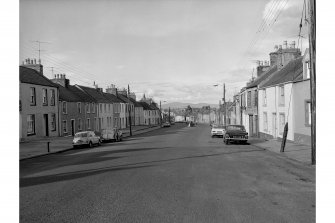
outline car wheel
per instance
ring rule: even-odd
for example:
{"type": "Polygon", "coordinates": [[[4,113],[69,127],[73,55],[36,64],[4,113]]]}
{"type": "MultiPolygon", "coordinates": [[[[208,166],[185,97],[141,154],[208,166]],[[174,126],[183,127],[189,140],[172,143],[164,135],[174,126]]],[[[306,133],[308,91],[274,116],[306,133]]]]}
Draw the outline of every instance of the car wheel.
{"type": "Polygon", "coordinates": [[[77,145],[73,145],[73,149],[76,149],[77,147],[77,145]]]}
{"type": "Polygon", "coordinates": [[[93,146],[92,142],[90,140],[89,144],[89,148],[92,148],[93,146]]]}

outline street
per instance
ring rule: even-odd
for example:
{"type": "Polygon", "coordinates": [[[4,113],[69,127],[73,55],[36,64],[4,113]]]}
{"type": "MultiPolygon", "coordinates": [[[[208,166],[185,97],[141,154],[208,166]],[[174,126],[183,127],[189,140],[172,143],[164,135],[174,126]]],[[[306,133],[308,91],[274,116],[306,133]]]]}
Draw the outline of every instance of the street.
{"type": "Polygon", "coordinates": [[[259,222],[315,222],[315,167],[305,165],[285,158],[278,154],[253,146],[250,139],[250,145],[224,144],[222,138],[210,138],[210,125],[200,124],[195,127],[188,127],[181,122],[168,128],[163,128],[150,132],[127,138],[122,142],[105,144],[100,147],[78,149],[56,154],[20,161],[20,222],[27,222],[259,222]]]}

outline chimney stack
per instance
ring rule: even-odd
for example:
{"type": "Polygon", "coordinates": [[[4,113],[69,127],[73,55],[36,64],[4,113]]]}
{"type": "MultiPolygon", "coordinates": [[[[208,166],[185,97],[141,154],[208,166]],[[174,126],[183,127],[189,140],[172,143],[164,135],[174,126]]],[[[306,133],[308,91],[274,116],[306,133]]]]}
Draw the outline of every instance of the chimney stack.
{"type": "Polygon", "coordinates": [[[287,49],[287,41],[284,41],[283,44],[284,48],[287,49]]]}
{"type": "Polygon", "coordinates": [[[22,64],[23,67],[25,67],[36,70],[38,72],[42,75],[43,75],[43,65],[39,64],[36,64],[36,59],[32,59],[28,58],[24,60],[22,64]]]}
{"type": "Polygon", "coordinates": [[[67,87],[71,84],[70,83],[69,79],[66,79],[66,75],[64,74],[55,74],[54,77],[54,79],[51,79],[51,81],[62,86],[66,88],[69,88],[67,87]]]}

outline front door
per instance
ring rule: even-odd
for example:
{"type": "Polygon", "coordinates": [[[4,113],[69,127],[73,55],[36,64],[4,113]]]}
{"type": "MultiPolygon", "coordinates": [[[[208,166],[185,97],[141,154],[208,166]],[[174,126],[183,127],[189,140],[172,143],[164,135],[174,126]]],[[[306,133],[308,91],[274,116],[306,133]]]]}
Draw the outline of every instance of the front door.
{"type": "Polygon", "coordinates": [[[75,134],[75,121],[73,118],[71,121],[71,133],[73,137],[75,134]]]}
{"type": "Polygon", "coordinates": [[[277,121],[276,114],[277,113],[273,113],[272,116],[272,129],[273,137],[276,138],[277,132],[277,124],[276,119],[277,121]]]}
{"type": "Polygon", "coordinates": [[[253,115],[249,115],[249,135],[252,136],[253,136],[253,115]]]}
{"type": "Polygon", "coordinates": [[[258,120],[258,115],[255,115],[255,134],[258,138],[259,137],[259,133],[258,135],[259,130],[259,126],[257,125],[259,125],[258,120]]]}
{"type": "Polygon", "coordinates": [[[49,125],[48,120],[48,114],[45,114],[43,115],[44,119],[45,132],[45,136],[49,136],[49,132],[48,125],[49,125]]]}

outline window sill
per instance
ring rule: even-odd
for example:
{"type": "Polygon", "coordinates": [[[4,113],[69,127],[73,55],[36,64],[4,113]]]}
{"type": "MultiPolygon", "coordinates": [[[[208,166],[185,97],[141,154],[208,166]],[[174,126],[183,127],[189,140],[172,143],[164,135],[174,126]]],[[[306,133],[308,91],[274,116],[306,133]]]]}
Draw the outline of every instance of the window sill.
{"type": "Polygon", "coordinates": [[[36,133],[28,133],[27,136],[32,136],[36,135],[36,133]]]}
{"type": "Polygon", "coordinates": [[[35,104],[30,104],[30,106],[36,106],[36,102],[35,104]]]}

